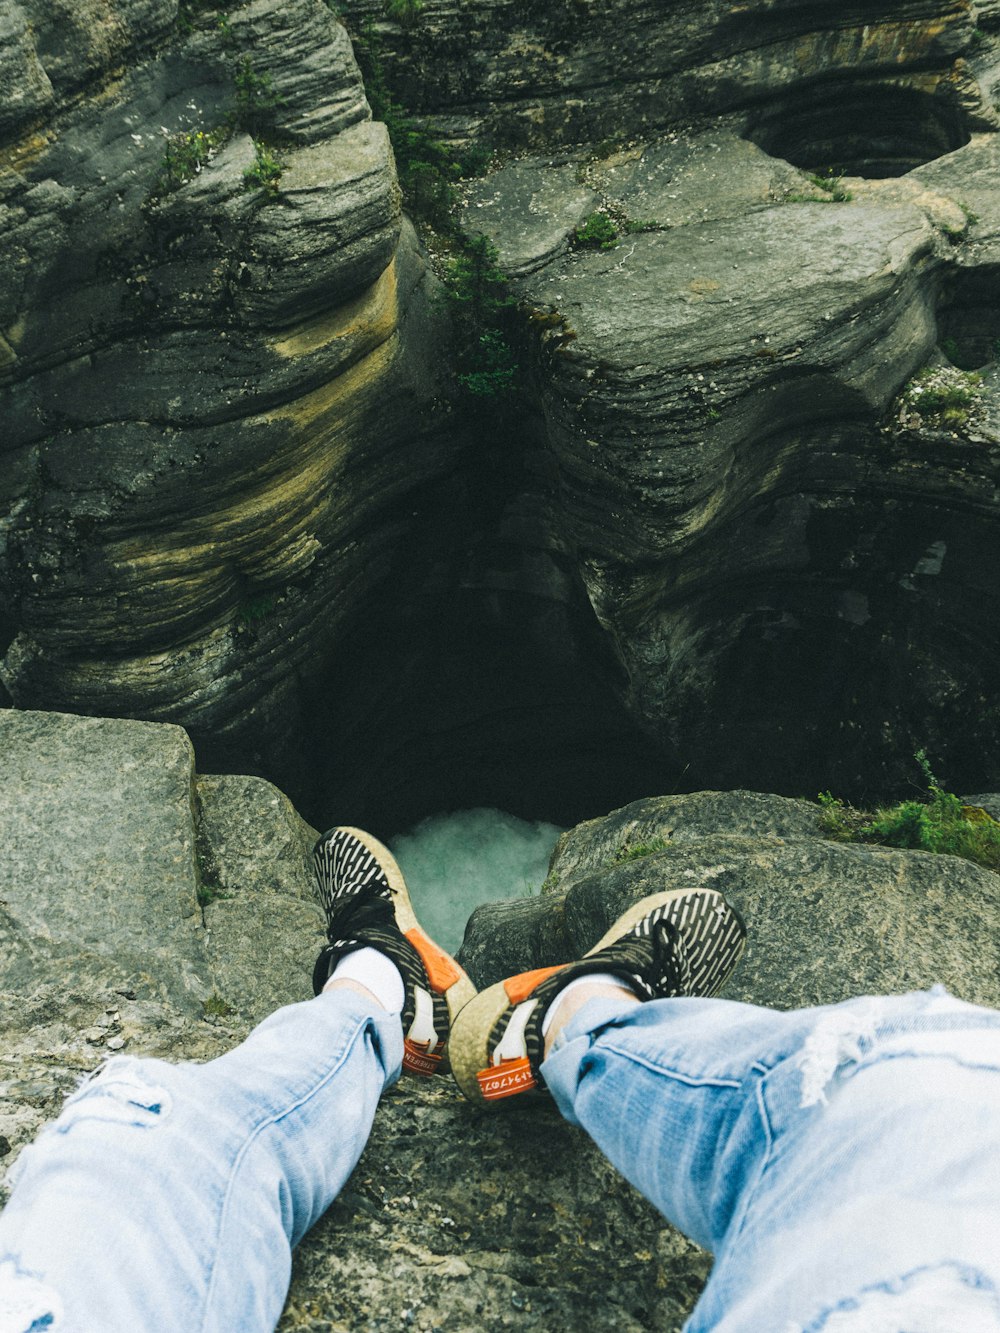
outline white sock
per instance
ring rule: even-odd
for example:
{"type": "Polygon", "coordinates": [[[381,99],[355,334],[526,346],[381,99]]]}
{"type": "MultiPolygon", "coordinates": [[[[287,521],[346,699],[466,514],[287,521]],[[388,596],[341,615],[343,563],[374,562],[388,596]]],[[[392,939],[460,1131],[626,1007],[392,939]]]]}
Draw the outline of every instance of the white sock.
{"type": "Polygon", "coordinates": [[[391,1013],[398,1014],[402,1012],[404,1000],[404,984],[398,968],[386,954],[368,946],[352,952],[340,959],[325,986],[325,991],[334,980],[351,980],[363,986],[374,995],[382,1007],[391,1013]]]}
{"type": "Polygon", "coordinates": [[[634,994],[626,981],[620,976],[606,972],[596,972],[576,978],[567,984],[556,996],[549,1006],[543,1018],[541,1032],[544,1040],[553,1022],[564,999],[576,989],[597,983],[613,985],[634,994]]]}

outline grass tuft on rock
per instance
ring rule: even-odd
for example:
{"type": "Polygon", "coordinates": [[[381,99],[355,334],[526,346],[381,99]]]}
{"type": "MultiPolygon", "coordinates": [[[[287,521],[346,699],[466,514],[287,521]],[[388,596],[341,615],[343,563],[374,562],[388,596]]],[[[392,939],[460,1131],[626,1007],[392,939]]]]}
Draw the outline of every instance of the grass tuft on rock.
{"type": "Polygon", "coordinates": [[[926,427],[934,429],[959,430],[969,425],[981,409],[983,402],[983,378],[978,372],[961,370],[954,366],[927,367],[913,376],[902,391],[899,401],[899,422],[906,427],[926,427]]]}
{"type": "Polygon", "coordinates": [[[613,864],[620,864],[644,858],[666,849],[668,845],[667,841],[661,837],[655,837],[647,842],[631,843],[624,843],[619,846],[612,858],[613,864]]]}
{"type": "Polygon", "coordinates": [[[825,834],[835,841],[867,843],[957,856],[1000,873],[1000,824],[979,807],[964,805],[959,797],[943,789],[932,772],[925,751],[919,749],[914,755],[927,783],[927,796],[867,812],[856,809],[828,792],[819,794],[820,825],[825,834]]]}

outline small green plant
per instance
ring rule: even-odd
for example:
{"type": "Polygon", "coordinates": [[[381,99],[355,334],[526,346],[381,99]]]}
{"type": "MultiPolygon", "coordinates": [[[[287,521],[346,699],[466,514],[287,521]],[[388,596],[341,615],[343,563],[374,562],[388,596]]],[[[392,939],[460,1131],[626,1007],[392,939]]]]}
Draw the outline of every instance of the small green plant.
{"type": "Polygon", "coordinates": [[[640,859],[666,849],[668,844],[666,840],[661,837],[656,837],[647,842],[631,843],[624,843],[619,846],[612,858],[613,863],[618,864],[640,859]]]}
{"type": "Polygon", "coordinates": [[[953,364],[957,363],[961,355],[959,345],[956,339],[952,337],[947,337],[942,339],[940,344],[941,350],[944,354],[953,364]]]}
{"type": "Polygon", "coordinates": [[[573,234],[573,244],[580,248],[608,250],[616,248],[619,242],[618,232],[612,220],[606,213],[595,211],[576,227],[573,234]]]}
{"type": "Polygon", "coordinates": [[[234,122],[237,127],[252,133],[269,124],[272,111],[285,104],[285,98],[274,88],[271,74],[266,71],[256,71],[249,56],[244,56],[238,64],[234,75],[235,97],[234,122]]]}
{"type": "Polygon", "coordinates": [[[824,172],[811,175],[810,179],[814,185],[828,196],[830,202],[849,202],[853,197],[852,193],[843,186],[844,173],[829,166],[824,172]]]}
{"type": "Polygon", "coordinates": [[[244,188],[248,190],[262,189],[272,196],[277,194],[278,186],[284,166],[274,153],[265,144],[255,141],[255,161],[252,167],[246,169],[243,174],[244,188]]]}
{"type": "Polygon", "coordinates": [[[626,234],[638,234],[656,231],[663,229],[663,224],[654,219],[628,219],[624,225],[624,230],[626,234]]]}
{"type": "Polygon", "coordinates": [[[831,167],[822,172],[813,173],[808,176],[817,193],[794,192],[785,197],[786,202],[799,203],[811,202],[822,203],[849,203],[853,198],[853,193],[843,185],[844,174],[831,167]]]}
{"type": "Polygon", "coordinates": [[[229,135],[228,127],[219,127],[213,130],[205,131],[200,129],[167,136],[165,140],[165,150],[155,188],[156,193],[165,194],[178,189],[206,167],[229,135]]]}
{"type": "Polygon", "coordinates": [[[217,992],[213,992],[203,1003],[204,1017],[225,1018],[231,1016],[234,1012],[231,1006],[217,992]]]}
{"type": "Polygon", "coordinates": [[[199,906],[203,908],[226,896],[224,889],[215,870],[202,866],[196,895],[199,906]]]}
{"type": "Polygon", "coordinates": [[[249,598],[243,601],[237,609],[237,619],[244,628],[252,628],[266,620],[272,613],[277,603],[275,596],[264,595],[256,598],[249,598]]]}
{"type": "Polygon", "coordinates": [[[900,395],[900,423],[912,427],[921,425],[943,429],[959,429],[966,426],[981,408],[983,400],[983,378],[977,372],[960,370],[953,366],[926,367],[911,379],[900,395]]]}
{"type": "Polygon", "coordinates": [[[927,797],[921,800],[908,800],[867,813],[853,808],[826,792],[819,795],[821,827],[833,840],[870,843],[958,856],[995,871],[1000,871],[1000,824],[978,807],[964,806],[959,797],[943,789],[932,771],[925,751],[919,749],[914,756],[927,785],[927,797]]]}
{"type": "Polygon", "coordinates": [[[385,0],[385,10],[387,17],[404,26],[411,26],[417,21],[423,9],[423,0],[385,0]]]}
{"type": "Polygon", "coordinates": [[[488,173],[494,156],[494,150],[489,144],[481,142],[472,142],[455,151],[454,158],[460,177],[482,177],[488,173]]]}
{"type": "Polygon", "coordinates": [[[484,235],[463,240],[462,253],[451,264],[445,276],[443,289],[444,299],[451,311],[456,337],[457,382],[464,392],[477,398],[505,396],[514,388],[518,377],[518,367],[512,344],[514,316],[517,303],[510,291],[506,277],[498,267],[496,249],[484,235]]]}

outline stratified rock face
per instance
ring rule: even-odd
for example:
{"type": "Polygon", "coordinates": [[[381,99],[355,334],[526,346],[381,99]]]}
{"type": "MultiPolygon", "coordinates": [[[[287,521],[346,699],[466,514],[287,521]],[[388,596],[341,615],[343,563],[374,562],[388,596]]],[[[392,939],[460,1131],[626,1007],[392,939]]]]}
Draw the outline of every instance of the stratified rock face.
{"type": "Polygon", "coordinates": [[[995,389],[995,230],[1000,198],[990,180],[998,142],[992,133],[897,180],[815,179],[764,153],[733,126],[719,124],[614,154],[521,159],[469,188],[465,219],[491,237],[542,333],[537,378],[553,472],[549,521],[576,559],[594,613],[624,666],[622,701],[689,785],[764,782],[794,794],[835,785],[858,792],[898,785],[922,743],[940,758],[951,783],[981,785],[993,771],[1000,695],[996,636],[998,443],[995,389]],[[985,364],[984,408],[961,428],[933,431],[885,424],[893,397],[912,372],[935,356],[938,341],[963,367],[985,364]],[[602,250],[575,239],[597,202],[618,237],[602,250]],[[553,171],[564,181],[561,210],[547,202],[553,171]]]}
{"type": "Polygon", "coordinates": [[[664,787],[764,784],[792,794],[832,787],[854,797],[903,786],[923,745],[951,786],[993,786],[999,749],[996,346],[998,195],[992,47],[964,3],[693,5],[426,1],[402,24],[377,0],[349,0],[346,18],[383,64],[396,95],[447,134],[533,147],[464,189],[463,225],[493,239],[527,314],[522,392],[501,410],[488,398],[460,419],[448,392],[448,325],[420,248],[402,217],[386,130],[372,123],[347,34],[322,0],[256,0],[221,10],[121,2],[111,7],[6,4],[0,165],[2,457],[0,484],[0,702],[172,720],[190,727],[213,764],[279,775],[313,817],[375,822],[385,834],[432,810],[487,803],[563,822],[664,787]],[[984,409],[958,429],[898,420],[893,397],[927,360],[985,367],[984,409]],[[618,233],[608,249],[582,245],[575,232],[597,210],[618,233]],[[263,185],[265,139],[282,160],[280,179],[263,185]],[[189,157],[196,131],[215,136],[197,163],[189,157]]]}
{"type": "Polygon", "coordinates": [[[425,268],[402,225],[393,159],[384,126],[372,123],[348,37],[321,0],[259,1],[221,11],[121,0],[113,6],[4,5],[4,20],[18,37],[4,48],[4,144],[0,153],[2,464],[0,472],[0,642],[3,679],[14,703],[175,719],[237,738],[243,754],[294,747],[302,687],[320,671],[339,630],[381,583],[407,522],[396,516],[394,538],[385,537],[386,514],[450,461],[429,410],[437,389],[440,317],[428,303],[425,268]],[[280,159],[281,177],[270,189],[251,178],[263,140],[280,159]]]}
{"type": "Polygon", "coordinates": [[[648,135],[685,119],[752,107],[757,132],[778,155],[812,167],[837,161],[862,174],[897,174],[968,140],[965,110],[980,101],[963,68],[953,62],[969,46],[970,6],[962,0],[862,1],[835,7],[803,0],[779,0],[737,5],[719,0],[652,0],[624,5],[613,0],[557,0],[543,5],[514,0],[484,0],[459,6],[448,0],[425,0],[403,24],[388,22],[382,0],[346,0],[344,8],[353,23],[373,22],[393,81],[407,105],[433,116],[446,131],[475,134],[504,145],[536,146],[648,135]],[[875,134],[882,146],[859,155],[848,146],[875,134]]]}

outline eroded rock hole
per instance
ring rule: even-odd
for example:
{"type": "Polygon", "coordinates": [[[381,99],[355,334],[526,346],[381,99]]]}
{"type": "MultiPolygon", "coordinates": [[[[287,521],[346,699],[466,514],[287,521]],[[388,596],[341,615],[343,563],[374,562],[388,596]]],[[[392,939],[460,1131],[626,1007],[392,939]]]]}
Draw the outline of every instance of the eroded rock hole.
{"type": "Polygon", "coordinates": [[[967,274],[960,273],[938,311],[939,347],[951,363],[962,370],[980,370],[1000,361],[1000,269],[988,269],[984,267],[967,274]]]}
{"type": "Polygon", "coordinates": [[[942,97],[884,82],[836,82],[809,85],[770,104],[749,126],[748,137],[771,156],[780,157],[807,171],[875,178],[896,177],[967,144],[970,138],[959,108],[942,97]]]}

